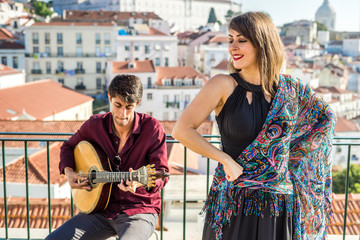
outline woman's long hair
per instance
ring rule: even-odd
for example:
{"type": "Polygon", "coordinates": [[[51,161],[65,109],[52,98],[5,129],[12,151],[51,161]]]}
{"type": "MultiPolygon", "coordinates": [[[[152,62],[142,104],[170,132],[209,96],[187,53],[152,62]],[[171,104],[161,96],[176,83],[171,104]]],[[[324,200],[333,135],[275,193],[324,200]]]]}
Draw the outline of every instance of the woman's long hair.
{"type": "MultiPolygon", "coordinates": [[[[284,47],[276,27],[269,16],[261,12],[247,12],[237,16],[232,19],[228,28],[234,30],[249,40],[257,51],[257,63],[259,68],[262,87],[265,93],[270,94],[273,98],[275,94],[274,85],[277,86],[279,81],[279,75],[284,59],[284,47]]],[[[231,58],[228,68],[231,73],[238,73],[242,69],[235,69],[231,58]]]]}

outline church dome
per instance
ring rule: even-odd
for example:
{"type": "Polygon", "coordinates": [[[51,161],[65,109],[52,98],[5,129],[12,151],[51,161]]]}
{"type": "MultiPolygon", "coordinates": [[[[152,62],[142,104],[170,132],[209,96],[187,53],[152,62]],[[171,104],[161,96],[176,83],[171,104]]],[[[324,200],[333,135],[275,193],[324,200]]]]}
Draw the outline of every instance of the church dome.
{"type": "Polygon", "coordinates": [[[324,17],[330,17],[334,15],[335,14],[335,10],[333,8],[329,3],[329,0],[324,0],[323,4],[319,7],[316,13],[316,18],[321,17],[319,18],[324,17]]]}

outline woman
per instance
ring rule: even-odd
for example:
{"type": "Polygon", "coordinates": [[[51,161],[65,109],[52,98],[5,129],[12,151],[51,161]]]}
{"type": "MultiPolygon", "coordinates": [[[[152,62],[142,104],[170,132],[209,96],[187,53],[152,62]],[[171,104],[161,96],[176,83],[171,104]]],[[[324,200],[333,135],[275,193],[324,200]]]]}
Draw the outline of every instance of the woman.
{"type": "Polygon", "coordinates": [[[209,194],[203,210],[206,214],[206,222],[203,233],[203,240],[216,239],[259,239],[263,240],[272,239],[324,239],[331,212],[331,164],[330,160],[331,144],[335,122],[335,115],[328,105],[300,80],[279,73],[283,63],[284,48],[276,28],[271,20],[266,14],[259,12],[248,12],[232,19],[229,25],[229,33],[230,75],[217,75],[211,78],[183,113],[174,127],[172,136],[194,151],[219,162],[209,194]],[[221,137],[222,151],[211,144],[195,130],[214,109],[221,137]]]}

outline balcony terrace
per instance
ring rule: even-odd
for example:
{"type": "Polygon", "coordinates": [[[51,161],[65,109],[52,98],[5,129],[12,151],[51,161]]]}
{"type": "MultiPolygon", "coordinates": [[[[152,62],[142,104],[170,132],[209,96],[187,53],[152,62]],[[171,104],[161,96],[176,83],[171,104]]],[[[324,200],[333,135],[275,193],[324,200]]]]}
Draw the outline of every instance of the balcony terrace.
{"type": "MultiPolygon", "coordinates": [[[[8,167],[1,169],[0,206],[0,239],[42,239],[50,232],[58,227],[77,212],[71,198],[61,197],[57,191],[62,183],[66,182],[64,176],[59,176],[57,166],[59,147],[63,141],[67,140],[72,133],[0,132],[1,152],[1,165],[8,167]],[[9,164],[6,158],[8,152],[12,148],[20,146],[20,160],[15,163],[9,164]],[[25,193],[23,197],[16,196],[14,186],[21,190],[25,193]],[[34,148],[40,148],[39,152],[32,154],[34,148]]],[[[199,214],[211,183],[211,160],[206,160],[206,174],[196,174],[188,167],[190,152],[187,148],[183,146],[183,165],[172,169],[170,180],[161,193],[163,204],[158,230],[150,239],[181,240],[196,240],[201,239],[203,221],[203,217],[199,214]]],[[[334,220],[329,229],[329,239],[333,240],[342,239],[359,240],[360,234],[360,194],[349,193],[349,171],[351,151],[352,147],[360,146],[360,137],[356,138],[335,138],[333,145],[338,146],[346,146],[348,151],[347,165],[346,190],[345,194],[333,194],[333,204],[334,220]]],[[[219,136],[213,135],[204,135],[212,144],[219,144],[219,136]]],[[[180,144],[168,136],[167,145],[180,144]]]]}

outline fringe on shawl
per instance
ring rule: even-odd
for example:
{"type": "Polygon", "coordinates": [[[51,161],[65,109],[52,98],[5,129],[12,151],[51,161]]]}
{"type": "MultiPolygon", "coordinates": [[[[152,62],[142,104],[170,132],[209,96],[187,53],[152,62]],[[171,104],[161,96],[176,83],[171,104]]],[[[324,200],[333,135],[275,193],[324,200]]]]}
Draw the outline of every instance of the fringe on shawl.
{"type": "Polygon", "coordinates": [[[223,234],[222,229],[225,225],[230,223],[230,220],[233,215],[237,215],[242,208],[245,215],[251,215],[264,216],[265,210],[269,207],[271,216],[283,216],[285,208],[288,216],[292,216],[294,212],[294,195],[289,195],[276,193],[266,192],[257,189],[241,188],[237,187],[230,183],[223,181],[219,190],[211,190],[200,214],[202,215],[206,214],[205,224],[210,224],[216,235],[216,239],[221,240],[223,234]]]}

